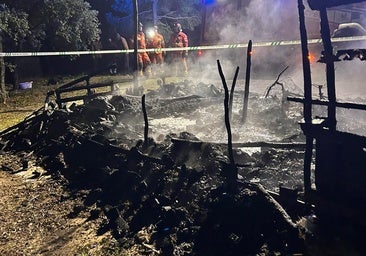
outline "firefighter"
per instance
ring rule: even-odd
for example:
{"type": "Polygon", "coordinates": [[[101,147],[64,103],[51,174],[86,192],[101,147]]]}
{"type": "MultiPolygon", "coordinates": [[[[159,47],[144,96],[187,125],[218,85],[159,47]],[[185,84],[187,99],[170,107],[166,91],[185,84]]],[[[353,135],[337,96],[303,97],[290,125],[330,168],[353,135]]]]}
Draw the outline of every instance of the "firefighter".
{"type": "MultiPolygon", "coordinates": [[[[173,34],[171,35],[169,43],[170,47],[180,48],[184,47],[188,47],[188,36],[182,31],[181,24],[179,23],[175,23],[173,27],[173,34]]],[[[172,54],[172,61],[175,67],[176,74],[178,74],[178,65],[179,67],[180,63],[184,70],[184,73],[187,74],[188,72],[187,58],[188,56],[188,50],[185,50],[181,51],[173,51],[172,54]]]]}
{"type": "Polygon", "coordinates": [[[158,27],[154,26],[152,30],[147,32],[147,48],[150,49],[155,49],[154,52],[149,52],[149,56],[152,64],[156,68],[158,64],[161,67],[164,61],[163,53],[162,48],[165,48],[165,41],[163,35],[158,32],[158,27]]]}
{"type": "MultiPolygon", "coordinates": [[[[138,74],[142,76],[146,71],[150,76],[151,72],[151,66],[150,68],[151,63],[150,59],[146,51],[146,41],[145,34],[143,31],[143,24],[139,23],[138,31],[137,36],[137,47],[139,50],[138,54],[137,52],[138,66],[138,74]]],[[[133,49],[134,41],[133,37],[130,41],[131,45],[131,49],[132,47],[133,49]]]]}
{"type": "MultiPolygon", "coordinates": [[[[121,55],[123,56],[117,56],[115,60],[115,63],[119,66],[120,66],[123,73],[124,74],[128,75],[130,70],[129,63],[129,57],[128,53],[125,53],[121,55]]],[[[122,36],[118,33],[116,33],[115,36],[115,40],[113,43],[116,49],[129,50],[129,48],[127,40],[122,36]]],[[[112,73],[116,74],[116,70],[114,69],[115,70],[111,71],[112,73]]]]}

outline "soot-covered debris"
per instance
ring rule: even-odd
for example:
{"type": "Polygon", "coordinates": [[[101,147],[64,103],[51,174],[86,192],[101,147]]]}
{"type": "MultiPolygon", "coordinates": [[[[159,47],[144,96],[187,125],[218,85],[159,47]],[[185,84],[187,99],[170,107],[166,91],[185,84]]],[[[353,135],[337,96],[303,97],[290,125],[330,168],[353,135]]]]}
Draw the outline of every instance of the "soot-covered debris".
{"type": "MultiPolygon", "coordinates": [[[[16,171],[24,169],[29,161],[34,161],[54,177],[65,179],[69,189],[89,191],[83,204],[97,206],[90,214],[90,219],[106,217],[104,223],[99,230],[100,234],[111,230],[123,249],[135,248],[140,255],[286,255],[304,253],[305,249],[297,227],[294,223],[297,219],[291,218],[262,186],[253,180],[268,180],[267,186],[277,187],[279,183],[271,181],[276,175],[288,181],[290,176],[283,173],[284,168],[300,176],[289,185],[296,186],[300,181],[302,155],[301,150],[281,150],[261,151],[251,154],[237,148],[233,150],[240,177],[235,191],[228,189],[226,173],[229,169],[226,146],[212,141],[226,142],[223,123],[219,124],[221,104],[219,90],[215,89],[215,97],[189,96],[182,94],[177,98],[156,99],[151,96],[147,109],[150,120],[168,117],[195,117],[200,120],[183,127],[191,131],[208,130],[212,136],[209,143],[204,141],[192,132],[183,131],[175,132],[158,126],[150,127],[149,141],[143,141],[144,123],[141,111],[141,99],[137,97],[116,95],[97,98],[84,105],[72,105],[66,110],[39,111],[20,124],[1,133],[1,151],[22,155],[23,162],[9,169],[16,171]],[[215,115],[210,121],[204,118],[206,112],[215,115]]],[[[294,119],[284,118],[283,111],[269,113],[269,109],[257,108],[262,114],[261,129],[270,131],[274,122],[283,127],[271,136],[284,142],[292,136],[298,141],[302,141],[297,131],[292,130],[294,119]]],[[[233,125],[238,125],[235,120],[241,113],[233,111],[233,125]]],[[[242,138],[241,132],[237,133],[238,140],[242,138]]],[[[260,101],[259,97],[252,100],[260,101]]]]}

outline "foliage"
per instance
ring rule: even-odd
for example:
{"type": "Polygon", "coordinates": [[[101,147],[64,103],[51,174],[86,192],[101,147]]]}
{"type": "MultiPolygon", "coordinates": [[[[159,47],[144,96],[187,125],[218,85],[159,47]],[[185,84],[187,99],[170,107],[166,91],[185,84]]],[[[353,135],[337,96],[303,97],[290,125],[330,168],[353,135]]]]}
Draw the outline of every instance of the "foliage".
{"type": "MultiPolygon", "coordinates": [[[[201,7],[201,0],[196,0],[174,1],[168,0],[139,0],[139,20],[144,24],[148,26],[153,25],[158,25],[162,31],[167,33],[171,31],[170,27],[175,22],[180,22],[185,30],[192,30],[201,23],[201,15],[200,11],[201,7]]],[[[111,7],[112,11],[106,14],[109,23],[124,34],[132,34],[133,25],[132,8],[132,0],[115,0],[111,7]]]]}
{"type": "Polygon", "coordinates": [[[69,49],[72,50],[79,49],[83,50],[87,49],[95,42],[99,40],[100,29],[98,28],[99,24],[97,16],[98,12],[94,10],[90,10],[90,4],[84,1],[66,0],[46,0],[44,8],[42,12],[46,19],[46,23],[45,25],[47,38],[49,42],[48,48],[51,50],[65,50],[69,49]]]}
{"type": "MultiPolygon", "coordinates": [[[[57,51],[80,50],[92,49],[94,43],[98,41],[100,33],[99,22],[97,16],[98,12],[91,9],[90,4],[83,0],[3,0],[3,4],[0,5],[0,52],[7,51],[57,51]]],[[[6,96],[5,83],[5,64],[3,58],[0,59],[0,96],[5,100],[6,96]]],[[[16,69],[12,73],[15,78],[14,85],[15,90],[17,85],[16,76],[16,69]]],[[[9,61],[16,65],[16,59],[13,58],[9,61]]]]}
{"type": "MultiPolygon", "coordinates": [[[[23,15],[28,21],[28,26],[24,23],[20,26],[22,34],[26,36],[26,41],[17,47],[16,50],[45,50],[50,51],[81,50],[90,49],[93,43],[99,40],[100,29],[99,28],[99,22],[97,16],[98,12],[91,9],[90,4],[82,0],[16,0],[4,0],[6,5],[11,9],[15,17],[23,15]],[[28,33],[24,33],[27,29],[28,33]]],[[[15,40],[14,36],[10,35],[11,40],[15,40]]],[[[11,44],[6,44],[5,47],[11,46],[11,44]]]]}
{"type": "MultiPolygon", "coordinates": [[[[22,38],[28,34],[29,30],[29,25],[27,19],[27,14],[23,12],[18,12],[13,9],[9,9],[5,4],[1,4],[0,7],[0,52],[2,52],[4,48],[3,47],[3,43],[6,39],[10,39],[13,44],[17,45],[22,38]]],[[[0,98],[5,104],[7,96],[5,85],[5,65],[4,58],[0,58],[0,98]]]]}
{"type": "Polygon", "coordinates": [[[0,33],[3,38],[6,36],[10,38],[16,43],[17,43],[27,35],[29,34],[29,26],[28,19],[27,21],[28,16],[25,12],[19,11],[13,10],[15,9],[10,9],[5,5],[3,4],[0,9],[0,33]]]}

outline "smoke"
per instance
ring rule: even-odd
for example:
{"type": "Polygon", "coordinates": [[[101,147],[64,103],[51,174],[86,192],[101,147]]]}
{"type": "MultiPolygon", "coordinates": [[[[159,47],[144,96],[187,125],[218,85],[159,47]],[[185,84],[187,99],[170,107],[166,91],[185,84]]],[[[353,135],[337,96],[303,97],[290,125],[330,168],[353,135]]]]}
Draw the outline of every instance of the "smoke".
{"type": "MultiPolygon", "coordinates": [[[[289,66],[282,78],[288,78],[296,84],[298,88],[303,88],[303,77],[301,45],[277,46],[260,47],[255,45],[256,43],[300,39],[299,22],[297,1],[283,0],[274,1],[270,0],[252,0],[246,5],[242,2],[240,6],[238,1],[221,1],[217,3],[221,6],[207,6],[206,25],[204,29],[204,44],[209,45],[236,44],[246,44],[251,39],[254,44],[252,55],[251,79],[274,81],[278,75],[285,67],[289,66]]],[[[205,50],[200,57],[196,51],[191,51],[189,61],[189,76],[199,80],[213,80],[220,81],[217,64],[218,59],[220,62],[230,87],[236,68],[240,66],[239,79],[244,79],[246,70],[246,48],[234,48],[231,49],[205,50]]],[[[354,96],[356,97],[365,91],[361,85],[365,62],[356,59],[348,62],[336,62],[336,69],[337,97],[344,99],[350,99],[354,96]]],[[[326,81],[325,64],[317,62],[323,49],[322,44],[309,44],[309,52],[315,56],[311,61],[312,83],[324,86],[323,92],[326,96],[326,81]]],[[[309,38],[320,38],[319,34],[314,36],[314,33],[320,33],[319,12],[310,10],[304,0],[308,34],[309,38]]],[[[183,75],[182,69],[176,69],[171,65],[166,65],[165,73],[183,75]]],[[[351,48],[356,45],[348,44],[341,46],[336,44],[334,48],[351,48]]],[[[243,83],[238,82],[237,90],[243,90],[243,83]]],[[[365,16],[360,16],[360,24],[365,22],[365,16]]],[[[357,48],[365,48],[365,44],[358,43],[357,48]]],[[[316,88],[314,88],[314,97],[319,96],[316,88]]],[[[219,83],[214,85],[221,86],[219,83]]]]}
{"type": "Polygon", "coordinates": [[[249,40],[257,41],[268,40],[290,39],[299,34],[296,24],[297,14],[297,10],[295,6],[283,1],[260,0],[250,1],[248,6],[242,10],[237,11],[237,5],[232,3],[228,8],[230,9],[225,13],[234,13],[234,15],[225,15],[223,26],[219,36],[224,40],[230,39],[234,42],[245,42],[249,40]],[[295,22],[285,22],[291,18],[295,22]]]}
{"type": "MultiPolygon", "coordinates": [[[[281,46],[265,47],[255,46],[256,43],[277,41],[299,39],[298,13],[296,1],[280,0],[281,1],[263,0],[254,0],[245,5],[242,1],[222,1],[221,5],[212,7],[208,6],[206,11],[206,25],[204,29],[204,43],[208,45],[237,44],[247,44],[251,39],[254,45],[252,55],[252,64],[251,75],[253,79],[259,78],[274,79],[286,66],[290,66],[289,72],[293,72],[298,69],[301,63],[301,51],[300,45],[288,46],[281,46]]],[[[202,73],[208,77],[216,76],[211,71],[217,72],[217,68],[212,68],[212,64],[215,65],[218,58],[222,63],[224,72],[230,78],[238,65],[240,68],[239,79],[245,78],[246,60],[246,48],[236,48],[231,49],[206,51],[201,58],[197,65],[198,70],[202,71],[202,66],[209,66],[202,73]]]]}

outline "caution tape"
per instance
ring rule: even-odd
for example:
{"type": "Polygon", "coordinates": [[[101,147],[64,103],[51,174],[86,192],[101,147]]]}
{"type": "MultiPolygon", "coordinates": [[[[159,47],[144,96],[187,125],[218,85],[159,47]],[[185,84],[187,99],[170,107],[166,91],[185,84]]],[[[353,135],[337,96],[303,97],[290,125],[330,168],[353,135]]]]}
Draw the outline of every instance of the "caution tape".
{"type": "MultiPolygon", "coordinates": [[[[107,50],[85,51],[73,51],[51,52],[0,52],[0,57],[26,57],[49,56],[55,56],[78,55],[85,55],[108,54],[123,54],[132,53],[135,51],[132,49],[128,50],[107,50]]],[[[247,48],[248,44],[225,44],[223,45],[218,45],[196,46],[185,47],[179,48],[162,48],[158,50],[162,52],[185,51],[215,50],[230,49],[243,48],[247,48]]],[[[284,46],[297,45],[301,44],[301,40],[286,40],[282,41],[277,41],[259,42],[251,44],[254,47],[263,47],[284,46]]],[[[334,42],[348,42],[355,41],[366,40],[366,36],[355,36],[353,37],[346,37],[332,38],[331,41],[334,42]]],[[[322,44],[322,39],[309,39],[307,44],[322,44]]],[[[138,52],[156,52],[158,49],[138,49],[138,52]]]]}

